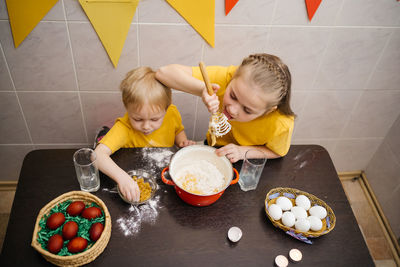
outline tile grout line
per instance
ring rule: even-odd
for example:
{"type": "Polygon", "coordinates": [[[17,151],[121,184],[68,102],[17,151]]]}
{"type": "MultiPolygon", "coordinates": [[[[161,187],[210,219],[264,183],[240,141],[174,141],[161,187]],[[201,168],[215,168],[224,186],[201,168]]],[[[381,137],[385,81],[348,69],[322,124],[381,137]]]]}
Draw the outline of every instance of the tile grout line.
{"type": "Polygon", "coordinates": [[[17,92],[13,77],[12,77],[8,62],[6,57],[1,43],[0,42],[0,47],[1,53],[4,59],[6,68],[14,91],[10,91],[13,92],[15,94],[19,108],[21,112],[22,117],[27,131],[30,142],[31,142],[30,145],[34,146],[33,139],[27,122],[26,117],[23,110],[22,106],[20,102],[19,96],[17,92]]]}
{"type": "Polygon", "coordinates": [[[70,48],[71,57],[74,74],[75,78],[76,88],[78,89],[77,94],[78,92],[78,99],[81,111],[81,115],[83,127],[86,138],[86,141],[88,144],[89,140],[88,133],[86,125],[85,115],[84,114],[81,96],[81,93],[78,80],[76,67],[76,63],[74,57],[70,32],[69,30],[68,23],[69,23],[67,19],[65,7],[64,2],[64,0],[62,0],[62,6],[65,22],[66,30],[69,44],[70,48]]]}

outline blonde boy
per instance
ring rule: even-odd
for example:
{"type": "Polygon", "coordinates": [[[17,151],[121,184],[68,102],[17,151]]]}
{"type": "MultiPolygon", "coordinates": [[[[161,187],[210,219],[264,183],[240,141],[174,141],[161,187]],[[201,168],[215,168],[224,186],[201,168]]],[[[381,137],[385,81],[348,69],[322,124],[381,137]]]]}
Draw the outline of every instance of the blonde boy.
{"type": "Polygon", "coordinates": [[[165,86],[155,79],[155,73],[150,67],[140,67],[129,72],[119,87],[122,92],[122,99],[127,112],[124,116],[117,119],[115,124],[97,146],[95,150],[97,154],[98,167],[105,174],[113,179],[118,185],[122,193],[127,199],[137,201],[140,196],[139,188],[134,180],[111,159],[110,155],[121,148],[140,147],[171,147],[175,144],[179,147],[195,144],[195,142],[187,139],[182,122],[180,114],[176,106],[171,104],[171,89],[165,86]]]}

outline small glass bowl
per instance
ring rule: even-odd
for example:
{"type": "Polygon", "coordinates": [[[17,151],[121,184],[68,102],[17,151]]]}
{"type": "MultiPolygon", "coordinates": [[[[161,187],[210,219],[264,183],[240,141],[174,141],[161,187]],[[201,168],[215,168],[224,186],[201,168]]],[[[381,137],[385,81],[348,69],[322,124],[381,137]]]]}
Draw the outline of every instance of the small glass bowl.
{"type": "Polygon", "coordinates": [[[141,201],[135,202],[137,201],[130,201],[126,199],[120,191],[119,186],[117,186],[117,189],[118,193],[122,200],[132,205],[139,205],[147,203],[147,202],[153,198],[158,187],[155,179],[153,175],[149,173],[144,170],[132,170],[127,172],[131,177],[136,176],[138,179],[143,178],[145,183],[149,183],[151,188],[151,192],[150,196],[147,200],[141,201]]]}

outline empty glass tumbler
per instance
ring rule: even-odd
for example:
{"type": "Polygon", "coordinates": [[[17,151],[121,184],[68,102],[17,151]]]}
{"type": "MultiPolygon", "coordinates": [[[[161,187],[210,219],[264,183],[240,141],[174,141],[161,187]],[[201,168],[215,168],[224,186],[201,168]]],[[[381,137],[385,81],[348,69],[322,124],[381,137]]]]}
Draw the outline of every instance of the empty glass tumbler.
{"type": "Polygon", "coordinates": [[[100,186],[100,182],[98,169],[96,163],[96,155],[95,151],[89,148],[82,148],[75,152],[73,156],[73,160],[78,180],[80,185],[80,190],[88,192],[94,192],[98,190],[100,186]]]}
{"type": "Polygon", "coordinates": [[[267,160],[265,155],[261,150],[251,149],[246,152],[240,172],[239,185],[242,191],[256,190],[262,171],[267,160]]]}

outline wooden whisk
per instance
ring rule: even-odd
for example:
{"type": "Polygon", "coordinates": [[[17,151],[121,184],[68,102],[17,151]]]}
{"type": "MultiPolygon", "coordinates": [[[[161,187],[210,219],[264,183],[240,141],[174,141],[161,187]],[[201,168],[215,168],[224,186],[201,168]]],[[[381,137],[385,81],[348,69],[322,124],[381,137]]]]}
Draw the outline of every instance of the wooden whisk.
{"type": "MultiPolygon", "coordinates": [[[[216,137],[219,137],[224,135],[230,131],[231,130],[231,126],[228,121],[227,117],[222,113],[219,111],[217,112],[212,114],[209,124],[209,131],[211,135],[212,142],[211,146],[214,146],[216,142],[216,137]]],[[[200,62],[199,65],[207,90],[208,93],[211,97],[214,93],[214,92],[207,73],[203,62],[200,62]]]]}

